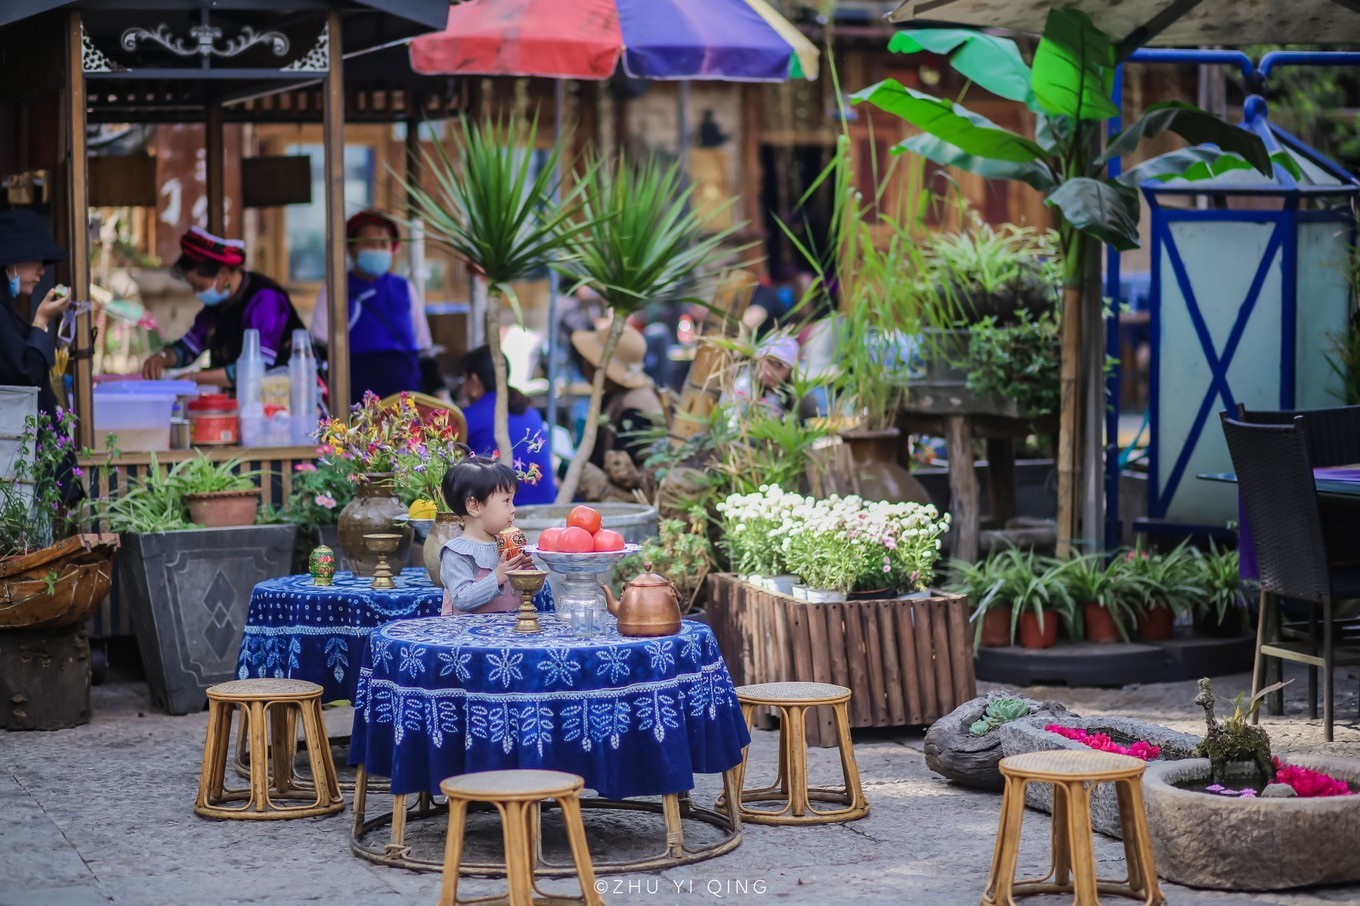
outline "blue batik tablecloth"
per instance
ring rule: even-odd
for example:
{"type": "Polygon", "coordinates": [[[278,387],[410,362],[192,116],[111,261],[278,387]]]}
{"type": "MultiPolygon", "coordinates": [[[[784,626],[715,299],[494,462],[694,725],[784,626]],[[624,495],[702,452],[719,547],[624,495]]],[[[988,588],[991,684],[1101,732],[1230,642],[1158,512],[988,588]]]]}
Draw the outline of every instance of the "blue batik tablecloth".
{"type": "Polygon", "coordinates": [[[607,632],[590,640],[573,637],[568,626],[549,618],[541,635],[515,634],[513,614],[403,620],[385,625],[371,635],[360,672],[349,763],[364,765],[370,774],[390,777],[392,793],[438,792],[440,780],[455,775],[492,769],[545,768],[575,773],[602,796],[613,799],[691,791],[695,773],[720,773],[736,765],[750,739],[734,692],[732,680],[709,627],[686,620],[679,635],[646,639],[619,636],[610,618],[607,632]]]}
{"type": "MultiPolygon", "coordinates": [[[[260,583],[253,589],[237,667],[237,677],[280,677],[307,680],[324,686],[323,701],[353,700],[367,635],[376,627],[394,620],[439,615],[442,603],[442,589],[430,582],[425,569],[407,568],[398,576],[396,589],[372,590],[370,578],[357,578],[350,572],[337,572],[332,586],[315,586],[308,575],[289,576],[260,583]]],[[[546,586],[535,602],[540,610],[553,610],[551,590],[546,586]]]]}

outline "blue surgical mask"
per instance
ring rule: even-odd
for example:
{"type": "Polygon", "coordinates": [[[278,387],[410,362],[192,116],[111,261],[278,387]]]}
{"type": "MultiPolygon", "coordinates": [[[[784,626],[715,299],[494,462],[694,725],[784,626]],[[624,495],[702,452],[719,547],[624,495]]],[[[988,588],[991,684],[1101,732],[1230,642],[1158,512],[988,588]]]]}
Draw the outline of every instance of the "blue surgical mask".
{"type": "Polygon", "coordinates": [[[379,277],[388,272],[392,266],[393,256],[391,250],[365,249],[357,253],[355,261],[357,269],[367,275],[374,277],[379,277]]]}
{"type": "Polygon", "coordinates": [[[21,286],[20,279],[16,271],[15,276],[10,276],[6,275],[11,298],[17,299],[19,295],[21,286]]]}
{"type": "Polygon", "coordinates": [[[210,307],[218,305],[227,300],[231,294],[229,289],[218,290],[215,286],[210,288],[196,292],[196,296],[204,306],[210,307]]]}

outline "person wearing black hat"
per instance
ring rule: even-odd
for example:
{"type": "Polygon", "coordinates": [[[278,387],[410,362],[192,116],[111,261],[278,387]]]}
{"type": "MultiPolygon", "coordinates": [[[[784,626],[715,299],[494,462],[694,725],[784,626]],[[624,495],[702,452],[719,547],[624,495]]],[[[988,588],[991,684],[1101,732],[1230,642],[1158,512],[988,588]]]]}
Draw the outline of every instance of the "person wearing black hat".
{"type": "MultiPolygon", "coordinates": [[[[346,223],[347,252],[352,264],[347,279],[351,389],[356,399],[369,390],[382,399],[404,391],[443,392],[447,391],[434,359],[423,354],[431,350],[432,340],[423,300],[411,280],[391,271],[399,240],[397,223],[376,211],[366,210],[353,215],[346,223]]],[[[324,286],[318,295],[310,326],[315,343],[324,346],[329,342],[328,298],[324,286]]]]}
{"type": "Polygon", "coordinates": [[[55,360],[56,339],[49,329],[53,322],[58,321],[71,303],[71,295],[61,287],[50,289],[35,306],[30,296],[46,273],[46,266],[65,259],[68,253],[53,241],[42,218],[32,211],[18,209],[0,212],[0,311],[0,385],[38,387],[38,407],[55,420],[58,400],[49,377],[55,360]],[[20,297],[29,297],[30,315],[21,313],[20,297]]]}

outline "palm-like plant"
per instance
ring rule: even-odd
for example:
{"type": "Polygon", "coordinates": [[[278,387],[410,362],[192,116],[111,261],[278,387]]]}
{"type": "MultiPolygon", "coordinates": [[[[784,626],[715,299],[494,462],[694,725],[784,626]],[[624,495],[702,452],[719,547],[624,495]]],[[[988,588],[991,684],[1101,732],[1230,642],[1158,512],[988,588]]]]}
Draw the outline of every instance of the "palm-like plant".
{"type": "Polygon", "coordinates": [[[574,235],[589,224],[575,217],[575,192],[556,204],[551,201],[559,193],[562,144],[555,143],[537,165],[524,144],[532,144],[538,122],[512,117],[484,124],[462,120],[460,161],[456,162],[442,144],[434,143],[435,152],[425,152],[422,169],[434,185],[428,190],[407,178],[400,179],[432,238],[454,252],[485,277],[488,289],[484,326],[495,375],[495,437],[501,461],[510,463],[513,456],[508,427],[507,376],[500,340],[501,299],[508,299],[519,317],[519,306],[510,283],[527,278],[564,255],[574,235]]]}
{"type": "Polygon", "coordinates": [[[592,287],[612,309],[612,322],[594,375],[584,433],[558,493],[558,502],[569,502],[574,497],[584,465],[591,456],[597,436],[606,371],[629,315],[648,302],[669,297],[677,300],[694,278],[701,276],[719,246],[741,223],[704,236],[705,221],[689,205],[693,187],[686,185],[678,165],[663,165],[649,158],[639,164],[621,156],[612,162],[594,160],[578,184],[579,206],[561,226],[570,255],[557,266],[580,286],[592,287]]]}
{"type": "MultiPolygon", "coordinates": [[[[1013,41],[967,29],[914,29],[895,33],[888,49],[905,53],[931,52],[947,56],[954,70],[994,95],[1026,105],[1037,117],[1033,138],[1011,132],[961,106],[887,79],[852,95],[853,102],[866,101],[907,121],[921,131],[895,148],[992,179],[1019,180],[1046,194],[1046,203],[1057,210],[1064,279],[1062,401],[1059,454],[1059,542],[1064,549],[1075,537],[1080,406],[1082,318],[1099,317],[1100,293],[1085,288],[1093,238],[1123,250],[1138,247],[1139,186],[1148,179],[1207,178],[1232,169],[1254,168],[1270,176],[1272,157],[1258,137],[1193,106],[1177,102],[1154,105],[1099,150],[1099,136],[1106,120],[1120,114],[1112,99],[1114,76],[1121,54],[1134,49],[1117,47],[1078,10],[1052,9],[1030,66],[1013,41]],[[1142,140],[1170,131],[1194,146],[1150,159],[1114,179],[1108,175],[1108,162],[1135,150],[1142,140]]],[[[1293,169],[1292,162],[1279,155],[1279,164],[1293,169]]]]}

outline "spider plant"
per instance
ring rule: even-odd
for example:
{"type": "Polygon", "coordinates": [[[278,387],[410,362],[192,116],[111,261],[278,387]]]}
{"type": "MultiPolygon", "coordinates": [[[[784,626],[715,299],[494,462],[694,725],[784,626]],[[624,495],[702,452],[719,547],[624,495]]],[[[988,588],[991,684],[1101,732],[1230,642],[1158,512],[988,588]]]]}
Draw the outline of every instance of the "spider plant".
{"type": "Polygon", "coordinates": [[[259,470],[238,472],[241,462],[239,458],[216,464],[200,451],[196,457],[176,465],[172,471],[174,483],[181,496],[186,496],[231,491],[249,491],[255,488],[253,478],[260,474],[259,470]]]}
{"type": "Polygon", "coordinates": [[[1073,561],[1060,562],[1015,548],[1009,548],[976,565],[955,561],[952,565],[956,578],[950,589],[965,593],[978,602],[973,618],[975,622],[975,641],[980,638],[982,622],[978,617],[993,607],[1009,607],[1011,612],[1010,629],[1012,644],[1016,638],[1020,617],[1025,612],[1033,612],[1042,630],[1046,618],[1061,618],[1073,636],[1079,634],[1080,624],[1066,582],[1066,573],[1073,561]]]}
{"type": "Polygon", "coordinates": [[[434,143],[434,152],[425,151],[422,171],[435,187],[429,190],[404,177],[398,177],[433,240],[449,248],[485,277],[488,293],[484,327],[495,373],[495,437],[501,461],[510,464],[513,453],[508,427],[506,366],[500,343],[501,299],[508,299],[518,319],[522,316],[511,283],[528,277],[564,255],[576,234],[590,226],[589,218],[576,218],[576,191],[569,192],[561,202],[551,203],[561,188],[562,142],[554,143],[539,161],[529,149],[537,132],[537,119],[527,123],[517,116],[498,121],[475,123],[464,117],[461,127],[461,156],[457,164],[441,143],[434,143]]]}
{"type": "Polygon", "coordinates": [[[188,520],[178,477],[185,463],[178,464],[165,473],[161,471],[155,453],[151,452],[151,464],[144,475],[131,479],[116,495],[103,499],[96,504],[95,510],[101,520],[106,521],[112,532],[159,533],[196,527],[188,520]]]}
{"type": "Polygon", "coordinates": [[[1196,564],[1199,552],[1189,546],[1187,541],[1168,552],[1150,552],[1139,549],[1128,551],[1112,563],[1123,598],[1142,610],[1164,605],[1177,614],[1191,611],[1206,595],[1206,586],[1196,564]]]}
{"type": "Polygon", "coordinates": [[[1127,642],[1131,628],[1135,626],[1142,610],[1129,596],[1121,594],[1118,581],[1118,570],[1115,564],[1106,564],[1101,553],[1090,553],[1077,556],[1068,561],[1062,573],[1062,579],[1066,587],[1066,592],[1076,608],[1092,604],[1108,611],[1121,638],[1127,642]]]}
{"type": "Polygon", "coordinates": [[[668,298],[677,301],[699,301],[682,297],[683,290],[713,261],[720,245],[744,223],[705,235],[705,221],[713,216],[712,208],[702,217],[690,205],[693,186],[687,186],[678,164],[663,165],[650,158],[638,163],[620,156],[613,161],[594,159],[577,185],[580,204],[558,222],[569,256],[555,266],[580,286],[592,287],[612,309],[612,322],[595,371],[584,432],[557,496],[559,504],[573,500],[583,468],[592,454],[597,435],[606,372],[629,315],[646,303],[668,298]]]}
{"type": "Polygon", "coordinates": [[[1218,551],[1215,546],[1208,554],[1201,554],[1195,559],[1194,568],[1203,587],[1203,596],[1194,602],[1194,615],[1214,624],[1223,624],[1231,612],[1236,610],[1244,623],[1248,612],[1242,603],[1240,587],[1239,556],[1236,550],[1218,551]]]}

